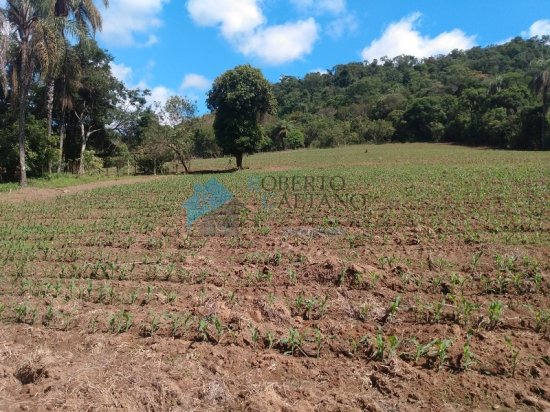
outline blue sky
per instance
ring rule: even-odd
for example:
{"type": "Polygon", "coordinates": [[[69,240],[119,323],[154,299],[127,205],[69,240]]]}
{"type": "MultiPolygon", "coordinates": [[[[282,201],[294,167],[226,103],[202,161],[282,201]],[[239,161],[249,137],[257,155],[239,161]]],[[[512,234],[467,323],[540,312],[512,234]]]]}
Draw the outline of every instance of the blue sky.
{"type": "Polygon", "coordinates": [[[110,7],[104,11],[103,31],[97,35],[100,44],[114,56],[113,73],[130,87],[149,88],[152,92],[151,100],[163,102],[172,94],[185,95],[197,101],[200,111],[205,112],[205,94],[215,78],[226,70],[243,63],[249,63],[260,68],[269,80],[276,81],[283,75],[303,76],[309,72],[329,69],[338,64],[356,61],[371,60],[377,57],[410,54],[423,57],[478,45],[483,46],[502,42],[519,35],[526,37],[550,34],[550,2],[546,0],[415,0],[388,0],[384,1],[354,0],[110,0],[110,7]]]}

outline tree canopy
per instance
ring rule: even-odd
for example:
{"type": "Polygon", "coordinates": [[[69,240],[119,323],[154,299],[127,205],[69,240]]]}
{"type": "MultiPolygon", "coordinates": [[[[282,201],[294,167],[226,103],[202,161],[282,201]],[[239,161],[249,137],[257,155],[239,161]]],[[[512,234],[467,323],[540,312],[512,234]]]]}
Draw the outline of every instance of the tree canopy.
{"type": "Polygon", "coordinates": [[[208,95],[207,105],[210,110],[215,112],[214,130],[219,145],[226,154],[235,155],[238,168],[242,168],[242,159],[244,154],[250,154],[259,150],[263,135],[260,121],[265,114],[276,114],[276,103],[270,83],[266,80],[261,71],[249,65],[242,65],[226,72],[216,79],[208,95]]]}

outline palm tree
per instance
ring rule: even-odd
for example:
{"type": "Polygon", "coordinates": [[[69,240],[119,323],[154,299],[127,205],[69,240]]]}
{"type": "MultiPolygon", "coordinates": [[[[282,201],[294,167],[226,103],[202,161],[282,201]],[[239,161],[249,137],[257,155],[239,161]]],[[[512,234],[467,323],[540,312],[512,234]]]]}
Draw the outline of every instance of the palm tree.
{"type": "Polygon", "coordinates": [[[48,72],[52,68],[64,45],[59,42],[56,33],[56,22],[51,13],[52,7],[52,0],[8,0],[6,7],[0,10],[2,23],[9,27],[9,35],[16,46],[16,52],[10,68],[11,74],[11,85],[14,98],[18,107],[19,139],[18,137],[19,150],[20,186],[23,187],[27,186],[25,142],[26,111],[28,96],[34,73],[38,70],[43,73],[48,72]]]}
{"type": "Polygon", "coordinates": [[[532,89],[535,96],[540,97],[542,101],[542,111],[541,134],[541,150],[544,150],[545,137],[546,131],[546,123],[548,111],[550,107],[550,70],[546,69],[535,74],[531,84],[532,89]]]}
{"type": "MultiPolygon", "coordinates": [[[[58,157],[57,173],[63,172],[63,161],[64,143],[66,135],[66,112],[73,109],[74,104],[72,96],[77,93],[81,86],[81,79],[82,73],[81,66],[81,62],[74,48],[70,47],[66,51],[61,69],[61,75],[59,79],[59,87],[61,91],[60,105],[61,109],[59,150],[58,157]]],[[[49,131],[51,134],[51,121],[53,109],[53,92],[54,88],[51,88],[52,93],[48,97],[48,111],[49,131]]]]}
{"type": "MultiPolygon", "coordinates": [[[[71,30],[71,34],[76,34],[79,40],[83,41],[87,38],[93,36],[97,30],[101,30],[102,26],[102,22],[101,13],[92,0],[55,0],[54,13],[56,17],[74,21],[77,29],[76,32],[71,30]]],[[[75,66],[71,60],[71,56],[65,55],[63,60],[55,72],[52,73],[48,82],[47,93],[47,109],[48,137],[51,137],[55,86],[55,78],[62,74],[61,99],[61,108],[62,106],[58,165],[57,172],[61,174],[62,170],[63,149],[65,134],[65,117],[66,109],[71,109],[70,99],[67,99],[69,86],[68,82],[75,78],[68,70],[75,74],[74,70],[75,66]]],[[[102,0],[105,7],[109,4],[109,0],[102,0]]],[[[60,34],[64,39],[65,35],[65,30],[61,30],[60,34]]]]}

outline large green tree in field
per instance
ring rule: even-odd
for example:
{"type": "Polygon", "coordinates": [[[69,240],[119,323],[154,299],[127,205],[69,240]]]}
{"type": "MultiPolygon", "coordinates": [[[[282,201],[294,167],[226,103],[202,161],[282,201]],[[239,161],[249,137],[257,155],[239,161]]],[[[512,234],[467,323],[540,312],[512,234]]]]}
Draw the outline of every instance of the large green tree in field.
{"type": "Polygon", "coordinates": [[[237,168],[242,169],[244,154],[251,154],[257,151],[262,138],[262,131],[260,124],[262,117],[266,114],[275,114],[277,106],[270,83],[266,80],[260,70],[248,65],[241,65],[224,73],[215,80],[213,86],[208,95],[207,104],[208,108],[215,113],[214,130],[219,145],[225,153],[236,157],[237,168]]]}

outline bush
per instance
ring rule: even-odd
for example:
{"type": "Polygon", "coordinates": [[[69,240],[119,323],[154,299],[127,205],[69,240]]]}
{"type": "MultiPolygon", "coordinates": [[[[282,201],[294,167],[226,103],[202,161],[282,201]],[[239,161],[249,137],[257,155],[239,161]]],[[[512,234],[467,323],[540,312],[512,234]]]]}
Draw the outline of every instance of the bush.
{"type": "Polygon", "coordinates": [[[103,159],[96,156],[94,150],[86,150],[83,157],[84,163],[84,169],[87,174],[95,174],[100,173],[104,166],[103,159]]]}

